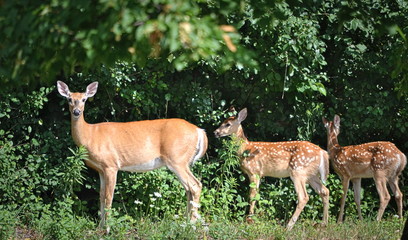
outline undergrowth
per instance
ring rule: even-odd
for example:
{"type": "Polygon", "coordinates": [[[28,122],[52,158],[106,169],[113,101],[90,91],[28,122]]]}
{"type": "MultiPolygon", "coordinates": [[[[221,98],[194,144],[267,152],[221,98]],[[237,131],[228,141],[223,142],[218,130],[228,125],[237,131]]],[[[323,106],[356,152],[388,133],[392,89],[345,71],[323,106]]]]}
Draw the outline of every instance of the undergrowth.
{"type": "Polygon", "coordinates": [[[300,219],[292,231],[286,231],[283,225],[271,220],[259,219],[255,224],[248,224],[242,221],[229,220],[209,222],[199,221],[194,224],[186,222],[184,218],[173,216],[166,216],[160,220],[149,218],[134,218],[128,215],[120,216],[114,209],[108,224],[111,225],[111,232],[107,235],[101,230],[96,227],[94,220],[69,214],[53,216],[46,213],[39,218],[34,220],[28,225],[21,225],[16,214],[0,212],[0,239],[7,239],[92,239],[161,239],[284,239],[399,239],[401,235],[404,221],[392,217],[379,222],[369,219],[361,221],[352,218],[348,219],[342,224],[337,224],[332,217],[328,226],[324,227],[312,220],[306,219],[300,219]]]}

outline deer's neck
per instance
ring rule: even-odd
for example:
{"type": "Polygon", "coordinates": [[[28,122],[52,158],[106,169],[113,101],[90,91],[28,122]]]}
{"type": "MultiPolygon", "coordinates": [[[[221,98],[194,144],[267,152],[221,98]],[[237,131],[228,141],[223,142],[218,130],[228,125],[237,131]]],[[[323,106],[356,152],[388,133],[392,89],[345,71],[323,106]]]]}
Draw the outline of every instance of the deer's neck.
{"type": "Polygon", "coordinates": [[[328,134],[328,139],[327,144],[328,142],[327,149],[328,147],[328,152],[331,158],[335,156],[337,153],[337,152],[341,150],[341,146],[339,145],[337,135],[332,133],[330,134],[328,134]]]}
{"type": "Polygon", "coordinates": [[[245,135],[244,131],[243,130],[242,126],[239,126],[238,131],[236,133],[237,140],[239,141],[240,147],[238,151],[239,156],[240,155],[246,150],[246,146],[247,146],[249,142],[245,135]]]}
{"type": "Polygon", "coordinates": [[[85,146],[85,148],[88,144],[89,134],[89,125],[84,119],[83,115],[82,113],[78,119],[75,119],[72,115],[71,118],[71,132],[73,139],[77,146],[85,146]]]}
{"type": "Polygon", "coordinates": [[[238,131],[237,130],[236,135],[239,139],[244,141],[245,143],[249,141],[248,140],[246,137],[243,129],[242,126],[239,126],[238,131]]]}

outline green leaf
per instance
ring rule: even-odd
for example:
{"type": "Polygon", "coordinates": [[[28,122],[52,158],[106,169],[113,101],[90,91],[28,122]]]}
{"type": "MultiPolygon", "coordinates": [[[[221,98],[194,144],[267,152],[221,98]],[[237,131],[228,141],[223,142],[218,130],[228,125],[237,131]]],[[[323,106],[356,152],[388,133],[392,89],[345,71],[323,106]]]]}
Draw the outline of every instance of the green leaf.
{"type": "Polygon", "coordinates": [[[38,141],[36,141],[38,140],[34,138],[31,140],[33,145],[36,147],[40,145],[38,141]]]}

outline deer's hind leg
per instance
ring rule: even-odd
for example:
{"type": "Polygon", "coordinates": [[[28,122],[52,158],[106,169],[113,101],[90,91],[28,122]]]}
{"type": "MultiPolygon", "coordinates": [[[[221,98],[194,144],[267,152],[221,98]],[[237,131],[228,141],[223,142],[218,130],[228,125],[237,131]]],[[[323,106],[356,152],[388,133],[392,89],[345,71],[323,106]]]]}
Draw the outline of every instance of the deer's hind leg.
{"type": "Polygon", "coordinates": [[[380,206],[378,211],[377,220],[378,221],[380,221],[381,220],[386,207],[388,204],[390,199],[390,195],[387,189],[386,182],[387,184],[387,179],[385,175],[385,172],[379,171],[378,171],[374,173],[374,178],[377,190],[379,194],[380,200],[380,206]]]}
{"type": "Polygon", "coordinates": [[[309,197],[306,190],[306,181],[307,177],[300,173],[296,172],[292,172],[290,176],[294,184],[295,190],[297,194],[298,202],[296,209],[294,213],[289,221],[287,226],[287,230],[291,230],[298,219],[299,215],[300,215],[309,199],[309,197]]]}
{"type": "Polygon", "coordinates": [[[327,226],[328,222],[329,212],[329,190],[324,186],[319,177],[315,176],[309,180],[309,183],[314,190],[319,194],[322,199],[323,205],[323,220],[322,218],[323,224],[327,226]]]}
{"type": "Polygon", "coordinates": [[[184,165],[180,166],[168,166],[170,170],[174,172],[178,177],[180,181],[186,192],[187,198],[187,210],[186,214],[189,219],[193,222],[197,220],[200,216],[198,212],[199,205],[202,186],[201,182],[193,175],[188,165],[184,165]]]}
{"type": "Polygon", "coordinates": [[[398,214],[399,218],[402,218],[403,204],[403,195],[398,185],[399,179],[397,175],[395,178],[389,180],[389,184],[392,191],[394,195],[395,199],[398,209],[398,214]]]}

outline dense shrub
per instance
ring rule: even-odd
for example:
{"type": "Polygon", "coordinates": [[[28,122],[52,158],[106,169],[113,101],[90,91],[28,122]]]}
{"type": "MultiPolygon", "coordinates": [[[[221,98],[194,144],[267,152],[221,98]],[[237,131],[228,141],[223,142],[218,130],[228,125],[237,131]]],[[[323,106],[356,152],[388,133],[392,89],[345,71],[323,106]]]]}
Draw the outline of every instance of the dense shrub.
{"type": "MultiPolygon", "coordinates": [[[[250,140],[276,141],[304,139],[326,148],[326,134],[321,122],[321,116],[332,118],[336,113],[342,116],[342,130],[339,140],[342,145],[356,144],[376,140],[391,140],[404,152],[408,152],[406,137],[408,130],[408,100],[404,87],[404,70],[402,53],[406,52],[406,39],[401,38],[407,27],[387,26],[400,34],[389,34],[381,27],[386,20],[397,20],[407,26],[407,5],[400,2],[394,4],[377,1],[375,5],[364,0],[349,7],[355,15],[340,17],[347,14],[337,1],[325,1],[320,4],[301,6],[291,1],[278,2],[272,6],[263,1],[256,5],[248,1],[248,5],[237,11],[222,12],[221,6],[210,2],[203,10],[217,9],[225,22],[234,25],[241,36],[241,45],[252,52],[242,56],[246,62],[257,62],[246,65],[239,61],[231,64],[231,53],[202,57],[186,65],[178,57],[177,64],[170,58],[146,58],[143,65],[116,61],[110,66],[99,65],[83,70],[78,66],[75,74],[59,77],[70,85],[71,91],[83,91],[91,81],[100,82],[98,93],[86,103],[85,119],[89,122],[122,121],[176,117],[185,119],[207,130],[210,144],[207,155],[192,168],[204,186],[201,199],[201,212],[206,220],[232,219],[243,220],[248,208],[248,179],[239,169],[234,146],[226,139],[216,140],[211,132],[229,115],[226,110],[232,105],[249,108],[248,118],[243,125],[250,140]],[[358,15],[365,12],[374,14],[382,11],[381,18],[366,18],[358,15]]],[[[35,225],[41,232],[49,232],[54,239],[65,235],[75,238],[78,231],[75,225],[79,222],[87,226],[96,226],[99,201],[99,179],[96,172],[84,167],[85,150],[74,146],[70,133],[70,121],[66,100],[60,97],[53,86],[30,86],[24,85],[18,89],[0,89],[0,201],[1,222],[8,222],[7,226],[0,225],[6,238],[13,234],[11,229],[19,224],[35,225]]],[[[134,218],[151,217],[153,221],[183,215],[186,207],[185,193],[175,175],[164,168],[147,174],[119,173],[112,214],[125,229],[134,224],[134,218]]],[[[258,217],[281,223],[287,221],[296,207],[296,197],[291,179],[264,178],[261,183],[256,212],[258,217]]],[[[373,180],[363,180],[362,214],[371,218],[375,216],[379,203],[373,180]]],[[[338,177],[333,173],[326,182],[330,190],[331,216],[336,215],[341,194],[341,185],[338,177]]],[[[308,188],[311,200],[300,217],[320,220],[322,204],[319,196],[308,188]]],[[[346,208],[347,216],[355,216],[355,205],[349,193],[346,208]]],[[[392,200],[386,211],[387,216],[395,214],[395,204],[392,200]]],[[[405,171],[401,179],[402,192],[408,192],[405,171]]],[[[2,83],[7,80],[0,72],[2,83]]]]}
{"type": "MultiPolygon", "coordinates": [[[[67,80],[72,91],[84,91],[85,86],[92,81],[100,81],[100,87],[95,97],[88,102],[85,117],[88,122],[108,121],[124,121],[170,117],[182,117],[206,129],[211,144],[206,157],[194,165],[193,170],[204,186],[201,201],[201,212],[206,219],[244,219],[248,205],[247,193],[249,189],[247,177],[240,171],[234,148],[228,139],[218,140],[212,136],[212,132],[222,120],[232,114],[224,111],[232,101],[222,99],[222,91],[212,90],[213,81],[200,79],[201,75],[189,84],[189,91],[181,91],[190,78],[182,78],[178,80],[166,81],[169,76],[180,75],[184,76],[187,72],[158,75],[125,63],[118,63],[116,67],[111,69],[106,68],[88,75],[76,75],[67,80]]],[[[81,149],[75,150],[70,134],[66,101],[58,96],[53,86],[25,94],[21,93],[8,93],[2,98],[0,166],[2,172],[7,173],[0,177],[1,204],[4,209],[14,210],[24,208],[21,212],[23,219],[31,219],[44,211],[63,202],[73,210],[72,214],[86,217],[97,218],[99,182],[95,171],[85,168],[82,160],[87,156],[81,149]]],[[[174,174],[164,168],[156,171],[140,174],[119,172],[113,207],[117,209],[119,214],[128,214],[139,217],[148,216],[159,219],[164,215],[183,216],[185,212],[185,195],[184,190],[174,174]]],[[[277,133],[264,140],[314,139],[324,147],[325,134],[320,124],[320,116],[326,111],[332,112],[335,106],[328,108],[320,103],[309,106],[300,100],[282,129],[268,129],[277,133]],[[297,128],[286,131],[288,127],[301,123],[297,128]]],[[[262,182],[258,198],[257,217],[286,220],[290,217],[296,205],[296,197],[292,182],[288,179],[264,178],[262,182]]],[[[251,106],[248,120],[243,124],[250,139],[259,140],[269,133],[261,133],[267,126],[281,124],[282,116],[265,111],[255,112],[260,106],[251,106]],[[265,116],[270,116],[266,123],[262,122],[265,116]]],[[[343,129],[351,128],[342,132],[340,143],[350,138],[349,142],[367,141],[373,138],[371,134],[364,134],[365,138],[359,138],[351,131],[367,131],[379,134],[382,128],[394,137],[397,141],[401,133],[388,131],[386,125],[376,125],[373,129],[368,126],[376,123],[373,121],[356,126],[347,121],[350,117],[346,117],[343,129]]],[[[362,211],[364,215],[374,216],[378,203],[378,198],[372,181],[363,181],[364,186],[362,211]]],[[[301,217],[320,219],[322,207],[320,197],[308,188],[311,198],[301,217]]],[[[335,210],[341,195],[341,185],[337,176],[332,174],[327,184],[331,192],[331,215],[337,215],[335,210]]],[[[382,96],[395,99],[390,104],[395,108],[398,101],[395,95],[384,87],[382,96]]],[[[352,216],[355,212],[354,202],[350,194],[347,205],[347,214],[352,216]]],[[[354,107],[346,114],[356,114],[365,111],[365,107],[354,107]]],[[[404,111],[398,111],[402,119],[407,117],[404,111]]],[[[388,109],[386,104],[376,109],[388,109]]],[[[396,210],[390,210],[386,214],[393,214],[396,210]]],[[[375,101],[382,101],[376,94],[375,101]]]]}

